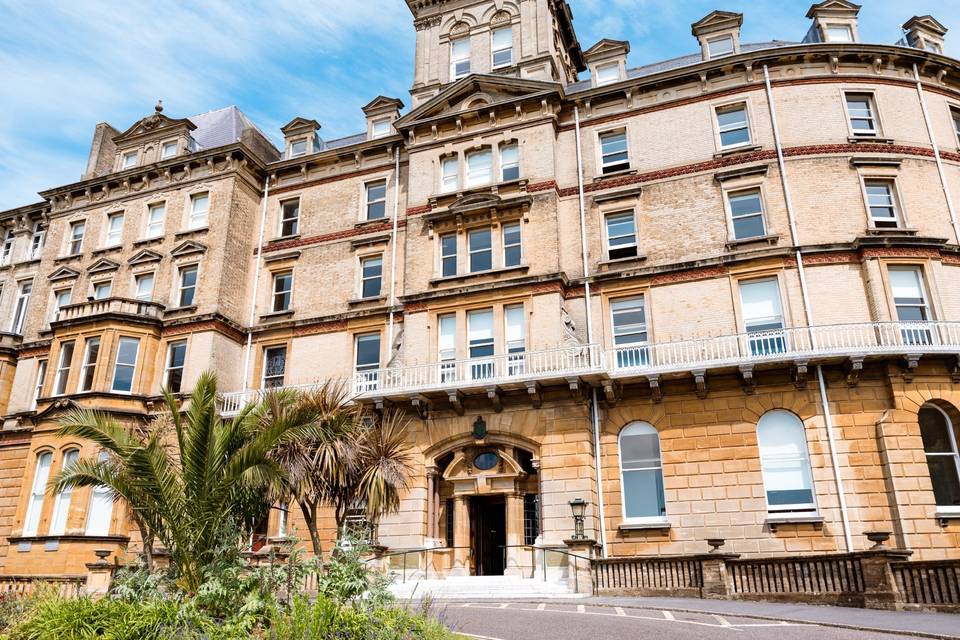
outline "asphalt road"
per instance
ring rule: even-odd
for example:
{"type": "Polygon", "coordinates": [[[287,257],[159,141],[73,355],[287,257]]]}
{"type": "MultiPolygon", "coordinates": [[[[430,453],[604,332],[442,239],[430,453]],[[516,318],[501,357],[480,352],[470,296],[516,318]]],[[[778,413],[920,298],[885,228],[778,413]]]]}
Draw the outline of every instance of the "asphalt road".
{"type": "Polygon", "coordinates": [[[658,640],[697,640],[722,638],[728,635],[734,640],[886,640],[913,636],[876,633],[793,623],[686,612],[570,604],[508,602],[456,603],[436,603],[435,614],[446,624],[458,633],[496,640],[586,640],[601,639],[605,640],[651,638],[658,640]]]}

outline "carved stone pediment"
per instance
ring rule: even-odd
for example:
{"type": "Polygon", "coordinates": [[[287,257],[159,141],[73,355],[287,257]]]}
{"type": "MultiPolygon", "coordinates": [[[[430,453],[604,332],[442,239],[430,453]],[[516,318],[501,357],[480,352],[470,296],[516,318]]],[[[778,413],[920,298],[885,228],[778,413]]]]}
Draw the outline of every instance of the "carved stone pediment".
{"type": "Polygon", "coordinates": [[[188,119],[173,119],[161,113],[162,108],[158,104],[158,109],[155,113],[140,120],[124,132],[112,139],[119,147],[123,147],[126,142],[159,132],[163,130],[165,135],[169,135],[173,129],[187,133],[197,128],[195,124],[188,119]]]}
{"type": "Polygon", "coordinates": [[[78,270],[68,267],[60,267],[48,276],[48,281],[59,281],[77,278],[80,275],[78,270]]]}
{"type": "Polygon", "coordinates": [[[739,28],[742,24],[744,14],[718,10],[714,10],[696,22],[691,25],[693,35],[700,35],[716,31],[739,28]]]}
{"type": "Polygon", "coordinates": [[[594,45],[583,54],[585,60],[591,61],[601,60],[613,57],[626,56],[630,50],[630,43],[626,41],[607,39],[602,39],[594,45]]]}
{"type": "Polygon", "coordinates": [[[206,245],[195,241],[188,240],[181,243],[171,251],[171,255],[176,258],[192,255],[205,253],[207,249],[206,245]]]}
{"type": "Polygon", "coordinates": [[[157,252],[147,249],[143,249],[135,254],[128,260],[128,264],[133,266],[152,263],[162,260],[162,255],[157,252]]]}
{"type": "Polygon", "coordinates": [[[294,118],[288,123],[281,128],[281,132],[287,137],[301,133],[312,133],[321,128],[320,123],[316,120],[304,118],[299,116],[294,118]]]}
{"type": "Polygon", "coordinates": [[[87,272],[91,274],[115,271],[119,269],[120,264],[110,259],[103,258],[98,260],[87,269],[87,272]]]}

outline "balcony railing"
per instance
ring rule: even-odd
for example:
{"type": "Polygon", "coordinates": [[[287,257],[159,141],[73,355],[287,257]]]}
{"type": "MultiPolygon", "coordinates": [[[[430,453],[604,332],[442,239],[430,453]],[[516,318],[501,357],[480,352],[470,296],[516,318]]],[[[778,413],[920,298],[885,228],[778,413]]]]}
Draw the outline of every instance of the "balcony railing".
{"type": "Polygon", "coordinates": [[[620,347],[606,351],[604,361],[606,368],[613,376],[655,374],[743,365],[844,356],[861,356],[895,354],[957,353],[960,348],[960,322],[921,322],[913,323],[885,322],[801,327],[681,341],[620,347]]]}
{"type": "Polygon", "coordinates": [[[76,320],[99,315],[114,314],[133,316],[154,320],[162,319],[164,306],[158,304],[132,299],[113,297],[99,300],[94,300],[76,304],[66,305],[59,309],[53,322],[62,322],[76,320]]]}
{"type": "MultiPolygon", "coordinates": [[[[424,393],[474,389],[554,379],[575,378],[589,374],[619,378],[638,377],[760,364],[890,355],[960,354],[960,322],[883,322],[802,327],[670,342],[622,346],[604,351],[597,345],[591,345],[428,364],[376,369],[359,373],[343,381],[358,399],[398,396],[411,396],[424,393]]],[[[222,400],[223,415],[235,415],[247,404],[263,398],[262,389],[225,394],[222,400]]],[[[316,388],[319,384],[307,384],[294,388],[316,388]]]]}

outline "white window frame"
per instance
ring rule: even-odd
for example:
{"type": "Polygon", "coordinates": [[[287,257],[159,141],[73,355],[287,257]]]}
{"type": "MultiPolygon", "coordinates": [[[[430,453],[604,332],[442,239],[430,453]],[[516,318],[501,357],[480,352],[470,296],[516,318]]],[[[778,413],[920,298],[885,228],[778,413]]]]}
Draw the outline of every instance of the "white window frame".
{"type": "Polygon", "coordinates": [[[271,345],[263,347],[262,356],[261,389],[271,389],[281,388],[286,384],[287,362],[289,351],[286,344],[280,344],[278,345],[271,345]],[[272,371],[268,371],[268,366],[271,352],[278,352],[283,351],[283,370],[279,374],[272,371]],[[280,384],[272,384],[277,380],[280,384]]]}
{"type": "Polygon", "coordinates": [[[754,186],[744,185],[744,186],[724,191],[724,201],[729,227],[729,240],[739,242],[746,242],[766,237],[770,234],[767,222],[765,195],[763,188],[759,185],[754,186]],[[735,215],[734,213],[733,200],[756,194],[755,195],[760,207],[759,212],[735,215]],[[760,217],[762,231],[761,235],[750,235],[740,238],[737,234],[737,221],[760,217]]]}
{"type": "Polygon", "coordinates": [[[122,154],[121,161],[121,170],[125,170],[133,168],[137,166],[139,161],[139,151],[129,151],[122,154]]]}
{"type": "Polygon", "coordinates": [[[709,59],[714,59],[731,56],[736,54],[736,44],[734,36],[730,33],[706,39],[706,47],[709,59]],[[713,49],[715,45],[724,42],[729,42],[729,51],[724,50],[724,51],[717,52],[713,49]]]}
{"type": "Polygon", "coordinates": [[[69,378],[75,353],[76,342],[73,340],[61,342],[59,348],[56,373],[51,395],[55,397],[66,395],[69,378]]]}
{"type": "Polygon", "coordinates": [[[791,412],[781,409],[775,409],[765,413],[758,421],[756,431],[759,455],[764,488],[764,496],[768,513],[773,514],[804,512],[816,513],[818,509],[815,484],[805,426],[800,418],[791,412]],[[780,416],[791,421],[790,428],[799,428],[799,437],[798,444],[802,444],[802,449],[799,453],[800,457],[788,461],[798,462],[803,465],[803,471],[810,486],[811,501],[806,503],[799,503],[771,506],[769,501],[770,481],[771,472],[770,463],[781,461],[769,453],[765,453],[760,430],[780,416]]]}
{"type": "Polygon", "coordinates": [[[192,307],[197,305],[197,296],[199,285],[199,264],[193,263],[178,266],[177,271],[176,308],[192,307]],[[191,271],[195,273],[194,284],[189,286],[184,284],[184,276],[191,271]],[[188,289],[193,289],[191,299],[187,304],[183,304],[184,298],[184,292],[188,289]]]}
{"type": "Polygon", "coordinates": [[[890,264],[887,269],[890,286],[890,295],[893,306],[893,314],[897,322],[911,323],[924,322],[933,322],[935,318],[931,305],[929,293],[925,275],[925,270],[920,265],[912,265],[890,264]],[[898,303],[894,291],[892,272],[911,272],[916,275],[920,294],[921,294],[921,303],[898,303]],[[925,320],[900,320],[899,307],[917,308],[922,310],[926,318],[925,320]]]}
{"type": "Polygon", "coordinates": [[[41,222],[35,222],[33,229],[33,234],[31,240],[30,256],[29,257],[31,260],[40,258],[45,242],[46,231],[41,222]]]}
{"type": "Polygon", "coordinates": [[[454,364],[457,359],[457,340],[458,336],[457,313],[445,313],[437,316],[437,337],[438,361],[440,365],[440,382],[448,382],[456,377],[456,365],[454,364]]]}
{"type": "Polygon", "coordinates": [[[450,40],[450,68],[449,72],[451,81],[455,81],[471,74],[471,49],[472,49],[469,35],[457,38],[450,40]],[[457,49],[460,44],[465,44],[466,50],[465,55],[458,56],[457,49]],[[458,74],[457,69],[458,64],[466,62],[466,68],[464,72],[458,74]]]}
{"type": "Polygon", "coordinates": [[[107,215],[104,237],[104,248],[110,248],[120,246],[122,242],[124,226],[124,212],[112,212],[107,215]],[[114,229],[115,220],[119,220],[119,228],[114,229]]]}
{"type": "Polygon", "coordinates": [[[22,335],[29,307],[29,303],[33,292],[33,280],[25,280],[18,283],[17,297],[15,303],[14,314],[11,321],[10,332],[16,335],[22,335]]]}
{"type": "MultiPolygon", "coordinates": [[[[632,209],[627,211],[611,211],[603,214],[602,221],[603,226],[602,230],[603,234],[605,251],[605,261],[634,259],[640,256],[638,237],[638,228],[636,214],[632,209]],[[634,255],[617,258],[611,257],[611,251],[615,249],[610,244],[612,238],[609,233],[610,220],[616,218],[621,218],[625,219],[629,217],[633,223],[633,242],[616,246],[616,250],[634,248],[634,255]]],[[[616,238],[625,238],[630,237],[627,235],[613,237],[616,238]]]]}
{"type": "Polygon", "coordinates": [[[630,170],[632,166],[630,156],[630,140],[628,128],[621,128],[598,132],[597,137],[598,165],[600,168],[599,175],[605,175],[630,170]],[[604,138],[622,135],[624,139],[625,151],[604,152],[604,138]],[[614,156],[622,153],[626,154],[625,160],[612,161],[608,161],[608,156],[614,156]]]}
{"type": "Polygon", "coordinates": [[[183,376],[186,366],[188,342],[186,339],[172,341],[168,343],[163,375],[163,387],[169,389],[173,394],[182,392],[183,376]],[[182,345],[184,351],[183,362],[180,366],[173,366],[173,355],[174,349],[182,345]],[[170,375],[175,370],[179,370],[181,378],[180,388],[176,390],[170,389],[170,375]]]}
{"type": "Polygon", "coordinates": [[[373,139],[381,138],[389,136],[392,132],[392,119],[389,117],[377,119],[372,121],[371,126],[371,135],[373,139]]]}
{"type": "Polygon", "coordinates": [[[145,234],[144,239],[150,239],[163,237],[165,230],[166,206],[166,202],[153,203],[148,205],[147,210],[145,234]],[[159,213],[159,218],[155,221],[154,216],[159,213]]]}
{"type": "Polygon", "coordinates": [[[960,105],[949,104],[948,107],[954,134],[954,140],[960,150],[960,105]]]}
{"type": "Polygon", "coordinates": [[[0,265],[6,266],[12,262],[12,258],[15,241],[15,236],[12,228],[7,230],[3,242],[2,253],[0,253],[0,265]]]}
{"type": "Polygon", "coordinates": [[[886,229],[903,229],[906,224],[905,216],[902,208],[897,181],[894,177],[882,176],[861,176],[861,187],[870,228],[881,230],[886,229]],[[883,185],[887,187],[890,201],[889,205],[875,205],[870,201],[869,186],[883,185]],[[880,208],[888,206],[892,210],[893,218],[875,217],[873,211],[874,206],[880,208]],[[877,223],[889,223],[881,226],[877,223]]]}
{"type": "Polygon", "coordinates": [[[618,467],[620,486],[623,523],[627,525],[655,525],[668,523],[666,493],[663,469],[663,455],[659,433],[655,427],[649,423],[641,421],[635,421],[625,425],[618,435],[618,467]],[[656,516],[637,516],[631,517],[627,515],[627,494],[625,478],[625,474],[632,471],[659,471],[661,490],[660,498],[663,504],[664,514],[656,516]],[[658,449],[658,463],[651,466],[633,469],[625,469],[624,464],[622,440],[625,435],[629,436],[631,431],[639,434],[643,432],[656,434],[658,449]]]}
{"type": "Polygon", "coordinates": [[[882,128],[876,96],[874,92],[869,90],[853,89],[842,91],[844,109],[846,114],[849,133],[851,137],[862,138],[881,137],[882,128]],[[867,98],[869,114],[865,115],[860,114],[855,116],[850,110],[848,99],[852,97],[855,98],[867,98]],[[870,121],[872,129],[856,129],[854,126],[854,120],[870,121]]]}
{"type": "MultiPolygon", "coordinates": [[[[91,490],[84,535],[91,536],[109,536],[112,525],[114,495],[111,489],[102,485],[96,485],[91,490]]],[[[105,462],[109,455],[102,450],[98,456],[98,462],[105,462]]]]}
{"type": "Polygon", "coordinates": [[[96,300],[104,300],[112,297],[112,279],[106,279],[93,282],[91,283],[92,297],[96,300]],[[106,287],[106,295],[102,296],[98,294],[102,287],[106,287]]]}
{"type": "Polygon", "coordinates": [[[846,23],[825,23],[823,26],[824,41],[828,42],[851,43],[855,41],[852,26],[846,23]],[[844,30],[846,37],[836,38],[833,37],[832,32],[838,30],[844,30]]]}
{"type": "Polygon", "coordinates": [[[751,122],[749,106],[747,101],[739,101],[716,105],[714,108],[714,119],[717,129],[717,140],[718,148],[723,151],[736,149],[753,145],[753,133],[751,127],[751,122]],[[743,110],[744,118],[742,125],[738,123],[735,125],[720,125],[720,114],[741,110],[743,110]],[[747,132],[747,140],[742,142],[727,144],[723,144],[723,134],[742,130],[747,132]]]}
{"type": "Polygon", "coordinates": [[[48,366],[48,360],[42,359],[37,362],[37,369],[34,388],[34,392],[31,405],[31,410],[36,410],[38,405],[38,401],[41,396],[43,389],[48,366]]]}
{"type": "Polygon", "coordinates": [[[501,236],[502,254],[502,264],[504,268],[511,268],[523,265],[524,260],[522,221],[506,223],[501,225],[502,232],[501,236]],[[514,264],[508,264],[507,251],[516,247],[519,251],[519,260],[514,264]],[[515,229],[517,233],[517,238],[516,242],[510,242],[507,237],[508,231],[515,229]]]}
{"type": "Polygon", "coordinates": [[[600,64],[595,67],[596,71],[596,81],[595,83],[598,87],[616,83],[622,80],[621,66],[618,60],[615,62],[600,64]],[[611,76],[606,73],[611,70],[614,72],[611,76]]]}
{"type": "Polygon", "coordinates": [[[440,277],[456,277],[459,273],[459,257],[460,249],[459,234],[453,232],[444,234],[438,236],[439,273],[440,277]],[[444,238],[453,238],[453,244],[452,242],[453,253],[444,253],[444,238]],[[445,273],[445,260],[453,260],[454,269],[452,274],[445,273]]]}
{"type": "Polygon", "coordinates": [[[495,269],[494,260],[493,233],[492,228],[486,227],[480,228],[472,229],[467,232],[467,256],[469,271],[471,273],[484,273],[495,269]],[[490,246],[486,248],[473,249],[472,245],[472,238],[476,237],[485,231],[490,239],[490,246]],[[473,269],[473,257],[484,253],[489,254],[489,261],[490,265],[488,269],[473,269]]]}
{"type": "Polygon", "coordinates": [[[210,192],[199,192],[189,195],[189,203],[188,229],[192,230],[206,228],[209,224],[209,211],[211,203],[210,192]],[[205,198],[206,206],[202,209],[198,209],[196,204],[205,198]]]}
{"type": "Polygon", "coordinates": [[[86,220],[76,220],[69,223],[67,239],[67,256],[80,256],[83,250],[83,245],[85,237],[85,230],[86,220]],[[79,235],[76,231],[79,230],[79,235]]]}
{"type": "Polygon", "coordinates": [[[359,257],[359,277],[360,275],[359,299],[377,299],[383,295],[384,273],[384,261],[382,252],[375,254],[371,254],[359,257]],[[377,260],[380,260],[380,273],[376,276],[367,276],[365,272],[367,263],[377,260]],[[374,280],[378,281],[377,294],[370,296],[365,296],[366,282],[374,280]]]}
{"type": "Polygon", "coordinates": [[[370,332],[368,333],[355,334],[354,339],[354,356],[353,360],[354,370],[354,374],[357,384],[357,391],[363,392],[376,390],[379,385],[379,375],[383,354],[383,347],[382,336],[380,332],[370,332]],[[378,357],[376,363],[371,363],[359,364],[360,346],[361,341],[367,339],[371,339],[375,336],[378,342],[378,357]]]}
{"type": "Polygon", "coordinates": [[[168,141],[161,143],[160,152],[160,160],[164,160],[175,157],[179,151],[179,143],[175,140],[168,140],[168,141]],[[168,151],[172,145],[172,152],[168,152],[168,151]]]}
{"type": "Polygon", "coordinates": [[[514,64],[513,53],[513,29],[512,25],[500,27],[491,30],[491,69],[499,69],[509,67],[514,64]],[[502,45],[498,47],[496,43],[498,34],[502,34],[506,32],[509,36],[509,46],[502,45]],[[496,61],[497,55],[505,52],[509,52],[510,58],[507,62],[502,62],[498,65],[496,61]]]}
{"type": "Polygon", "coordinates": [[[465,186],[467,189],[484,186],[493,183],[494,177],[494,163],[493,150],[489,146],[478,150],[471,151],[465,154],[465,174],[466,172],[465,186]],[[489,161],[485,166],[471,168],[471,159],[481,158],[486,157],[489,161]]]}
{"type": "Polygon", "coordinates": [[[282,238],[297,236],[299,234],[300,216],[300,208],[301,200],[299,196],[298,197],[287,199],[280,202],[278,236],[282,238]],[[296,205],[293,209],[296,215],[288,216],[288,205],[296,205]],[[285,233],[285,228],[289,222],[292,226],[290,233],[285,233]]]}
{"type": "Polygon", "coordinates": [[[77,383],[77,393],[89,392],[93,390],[95,385],[96,368],[99,360],[99,354],[101,343],[101,336],[93,336],[85,339],[80,368],[77,383]],[[85,377],[89,369],[90,377],[89,386],[85,387],[85,377]]]}
{"type": "Polygon", "coordinates": [[[501,145],[499,150],[500,172],[500,178],[501,182],[507,182],[520,179],[522,175],[520,168],[520,145],[516,142],[510,142],[501,145]],[[506,171],[516,169],[516,177],[508,177],[506,171]],[[514,158],[510,159],[506,158],[508,153],[514,154],[514,158]]]}
{"type": "MultiPolygon", "coordinates": [[[[925,408],[938,411],[945,420],[952,451],[945,453],[939,452],[929,453],[924,447],[925,463],[927,458],[931,456],[940,457],[952,457],[956,467],[959,478],[960,476],[960,450],[957,443],[956,426],[950,416],[944,409],[937,405],[932,403],[925,403],[921,408],[921,410],[925,408]]],[[[960,506],[956,505],[944,505],[936,504],[937,512],[944,514],[960,514],[960,506]]],[[[931,487],[933,480],[932,475],[931,478],[931,487]]]]}
{"type": "Polygon", "coordinates": [[[137,369],[139,357],[139,351],[142,339],[130,336],[121,336],[117,343],[117,347],[114,359],[114,365],[110,388],[112,393],[131,395],[137,387],[136,380],[137,369]],[[121,368],[130,369],[131,388],[128,390],[117,389],[118,373],[121,368]],[[121,362],[120,357],[122,348],[124,344],[128,344],[136,342],[136,348],[134,352],[133,362],[121,362]]]}
{"type": "Polygon", "coordinates": [[[286,313],[293,310],[294,273],[292,269],[279,271],[272,274],[271,303],[270,305],[271,313],[286,313]],[[282,281],[285,277],[289,277],[289,288],[285,289],[278,289],[282,281]],[[286,298],[287,304],[281,308],[277,304],[286,298]]]}
{"type": "Polygon", "coordinates": [[[459,165],[459,156],[454,155],[441,158],[440,163],[440,189],[441,193],[453,193],[459,190],[460,186],[459,165]]]}
{"type": "MultiPolygon", "coordinates": [[[[48,535],[53,536],[59,536],[65,533],[68,522],[71,499],[72,497],[73,487],[68,485],[55,496],[54,508],[52,514],[48,531],[48,535]]],[[[79,457],[79,449],[75,448],[65,450],[62,457],[61,470],[66,471],[79,457]]]]}
{"type": "Polygon", "coordinates": [[[46,487],[52,466],[53,456],[53,451],[41,451],[36,454],[33,480],[24,519],[24,524],[21,535],[25,537],[32,537],[38,534],[46,492],[46,487]]]}
{"type": "Polygon", "coordinates": [[[134,295],[135,299],[145,302],[152,302],[156,280],[156,274],[152,271],[145,272],[134,274],[134,295]],[[149,292],[145,293],[141,291],[141,284],[149,280],[150,284],[149,292]]]}
{"type": "Polygon", "coordinates": [[[778,321],[780,327],[775,328],[758,329],[757,332],[772,332],[786,330],[786,314],[784,308],[780,279],[776,276],[742,279],[737,282],[738,299],[740,307],[742,324],[744,333],[751,334],[751,325],[757,326],[772,325],[774,320],[778,321]],[[776,295],[776,305],[779,312],[778,315],[748,319],[743,303],[743,288],[761,284],[771,284],[776,295]]]}
{"type": "Polygon", "coordinates": [[[308,138],[298,138],[300,139],[291,140],[289,148],[288,158],[294,158],[306,156],[310,150],[308,138]],[[298,146],[302,144],[302,151],[298,151],[298,146]]]}
{"type": "Polygon", "coordinates": [[[389,187],[388,182],[385,178],[367,182],[363,184],[363,220],[368,221],[378,221],[387,220],[391,217],[388,214],[387,206],[389,187]],[[383,204],[383,216],[370,217],[370,211],[371,205],[378,205],[383,204]],[[379,186],[383,186],[383,194],[382,198],[371,199],[370,193],[371,189],[379,186]]]}

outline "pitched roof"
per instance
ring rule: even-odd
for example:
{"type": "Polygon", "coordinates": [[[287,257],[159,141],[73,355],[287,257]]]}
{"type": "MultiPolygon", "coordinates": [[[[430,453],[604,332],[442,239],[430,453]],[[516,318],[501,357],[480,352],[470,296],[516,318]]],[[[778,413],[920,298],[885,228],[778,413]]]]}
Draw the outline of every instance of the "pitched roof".
{"type": "Polygon", "coordinates": [[[211,148],[231,144],[239,140],[246,129],[253,129],[259,132],[265,139],[269,140],[249,118],[235,106],[231,106],[187,118],[197,127],[192,133],[192,137],[201,148],[211,148]]]}

